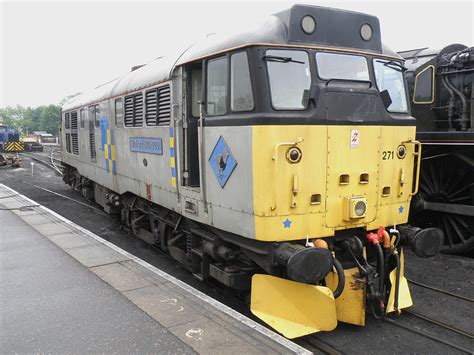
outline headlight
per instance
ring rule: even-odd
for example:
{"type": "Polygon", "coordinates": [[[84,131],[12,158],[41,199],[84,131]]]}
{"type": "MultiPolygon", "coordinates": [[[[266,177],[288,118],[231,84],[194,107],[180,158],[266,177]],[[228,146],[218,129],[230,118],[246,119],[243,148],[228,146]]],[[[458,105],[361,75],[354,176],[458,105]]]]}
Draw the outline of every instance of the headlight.
{"type": "Polygon", "coordinates": [[[363,201],[359,201],[355,203],[354,210],[355,214],[359,217],[363,216],[366,212],[367,207],[365,202],[363,201]]]}
{"type": "Polygon", "coordinates": [[[361,219],[365,217],[367,212],[367,199],[364,197],[345,197],[343,205],[343,219],[346,221],[352,221],[352,223],[354,219],[361,219]]]}

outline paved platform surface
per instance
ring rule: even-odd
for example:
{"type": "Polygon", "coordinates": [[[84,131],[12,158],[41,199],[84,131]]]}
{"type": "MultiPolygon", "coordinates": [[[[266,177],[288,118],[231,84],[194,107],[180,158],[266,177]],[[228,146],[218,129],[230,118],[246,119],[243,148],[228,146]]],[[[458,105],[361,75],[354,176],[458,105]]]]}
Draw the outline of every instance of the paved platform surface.
{"type": "Polygon", "coordinates": [[[230,354],[309,353],[303,348],[284,338],[165,273],[5,186],[0,183],[0,353],[177,353],[230,354]]]}

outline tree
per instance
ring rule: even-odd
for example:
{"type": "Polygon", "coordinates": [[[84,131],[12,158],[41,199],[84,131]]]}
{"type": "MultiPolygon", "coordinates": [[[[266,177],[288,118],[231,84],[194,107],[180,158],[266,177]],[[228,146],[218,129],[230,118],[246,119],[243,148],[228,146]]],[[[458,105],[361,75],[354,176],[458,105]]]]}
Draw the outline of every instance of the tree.
{"type": "Polygon", "coordinates": [[[5,108],[0,108],[0,117],[1,115],[3,121],[3,125],[5,125],[9,127],[11,127],[21,132],[22,130],[23,118],[25,110],[22,106],[18,105],[15,107],[8,106],[5,108]]]}
{"type": "Polygon", "coordinates": [[[60,123],[60,107],[55,105],[50,105],[48,106],[44,106],[40,116],[40,129],[49,133],[56,135],[60,134],[58,131],[60,123]]]}
{"type": "Polygon", "coordinates": [[[30,132],[42,130],[57,136],[60,123],[60,112],[61,108],[57,105],[41,106],[34,108],[29,107],[25,108],[19,105],[15,107],[8,106],[5,108],[0,108],[0,116],[3,120],[2,124],[15,129],[23,136],[30,132]]]}

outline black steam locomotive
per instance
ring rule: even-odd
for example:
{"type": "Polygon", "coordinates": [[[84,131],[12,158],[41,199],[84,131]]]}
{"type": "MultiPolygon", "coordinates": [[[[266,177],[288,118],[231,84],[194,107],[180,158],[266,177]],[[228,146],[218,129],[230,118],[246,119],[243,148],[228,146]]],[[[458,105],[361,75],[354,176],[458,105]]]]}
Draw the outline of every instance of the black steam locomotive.
{"type": "Polygon", "coordinates": [[[398,52],[404,58],[407,69],[406,74],[413,116],[417,118],[417,138],[422,144],[422,160],[419,193],[412,201],[410,220],[412,224],[421,227],[438,227],[444,231],[445,239],[444,253],[464,253],[474,249],[474,82],[474,48],[458,44],[452,44],[440,50],[432,50],[427,48],[398,52]]]}

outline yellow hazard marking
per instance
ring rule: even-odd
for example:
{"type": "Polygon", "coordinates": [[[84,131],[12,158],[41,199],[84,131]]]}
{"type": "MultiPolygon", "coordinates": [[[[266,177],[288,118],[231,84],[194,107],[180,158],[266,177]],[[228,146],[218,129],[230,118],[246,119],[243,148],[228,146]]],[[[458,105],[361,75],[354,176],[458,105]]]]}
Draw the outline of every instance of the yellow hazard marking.
{"type": "MultiPolygon", "coordinates": [[[[398,305],[398,310],[409,307],[413,306],[413,303],[409,289],[407,280],[404,276],[404,260],[403,249],[400,254],[400,278],[399,282],[398,305]]],[[[389,299],[387,303],[386,310],[387,314],[391,312],[396,311],[394,303],[395,301],[396,277],[396,273],[397,269],[395,268],[389,275],[392,286],[390,292],[389,299]]]]}
{"type": "Polygon", "coordinates": [[[24,146],[23,142],[7,142],[4,147],[4,150],[7,151],[13,152],[16,151],[24,151],[24,146]]]}
{"type": "Polygon", "coordinates": [[[251,312],[286,337],[290,339],[321,331],[329,331],[334,329],[337,325],[336,304],[331,290],[327,287],[305,284],[284,279],[267,275],[257,274],[252,277],[251,300],[251,312]]]}

